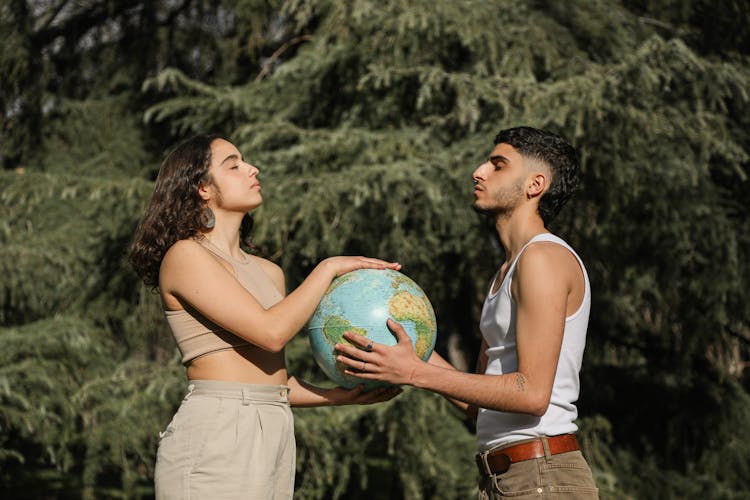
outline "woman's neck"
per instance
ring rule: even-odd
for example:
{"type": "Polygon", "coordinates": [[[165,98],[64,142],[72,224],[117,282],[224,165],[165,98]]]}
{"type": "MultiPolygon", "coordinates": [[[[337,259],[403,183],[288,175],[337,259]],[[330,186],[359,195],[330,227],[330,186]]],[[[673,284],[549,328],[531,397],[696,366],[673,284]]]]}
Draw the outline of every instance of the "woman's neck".
{"type": "Polygon", "coordinates": [[[239,260],[244,259],[244,254],[240,247],[240,240],[239,227],[232,230],[225,229],[223,230],[218,225],[211,229],[201,233],[203,237],[207,240],[209,244],[217,248],[223,252],[239,260]]]}

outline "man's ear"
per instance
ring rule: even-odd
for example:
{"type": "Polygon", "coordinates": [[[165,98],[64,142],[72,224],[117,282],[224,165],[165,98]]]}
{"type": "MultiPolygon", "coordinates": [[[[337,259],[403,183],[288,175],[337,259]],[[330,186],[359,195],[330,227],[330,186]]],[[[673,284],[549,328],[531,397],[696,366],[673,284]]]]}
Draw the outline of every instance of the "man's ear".
{"type": "Polygon", "coordinates": [[[526,193],[528,198],[530,199],[537,196],[541,196],[547,188],[547,176],[542,172],[536,172],[531,175],[527,188],[526,193]]]}

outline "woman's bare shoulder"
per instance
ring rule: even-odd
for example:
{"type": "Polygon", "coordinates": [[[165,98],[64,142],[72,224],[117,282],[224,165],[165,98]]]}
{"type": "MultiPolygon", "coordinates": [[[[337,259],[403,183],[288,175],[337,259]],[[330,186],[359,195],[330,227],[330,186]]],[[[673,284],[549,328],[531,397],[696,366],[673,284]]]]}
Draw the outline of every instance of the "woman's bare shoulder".
{"type": "Polygon", "coordinates": [[[285,294],[285,278],[283,270],[279,265],[267,259],[258,256],[248,255],[249,258],[253,259],[272,280],[282,294],[285,294]]]}
{"type": "Polygon", "coordinates": [[[162,265],[175,261],[181,261],[185,259],[191,260],[189,259],[208,257],[209,255],[205,248],[200,243],[193,239],[184,239],[176,242],[168,249],[163,258],[162,265]]]}

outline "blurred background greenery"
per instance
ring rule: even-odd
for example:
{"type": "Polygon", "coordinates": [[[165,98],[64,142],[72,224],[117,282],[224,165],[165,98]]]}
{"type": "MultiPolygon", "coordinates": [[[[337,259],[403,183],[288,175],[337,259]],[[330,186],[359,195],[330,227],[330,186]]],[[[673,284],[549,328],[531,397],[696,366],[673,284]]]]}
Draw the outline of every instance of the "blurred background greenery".
{"type": "MultiPolygon", "coordinates": [[[[746,481],[750,474],[749,284],[750,4],[742,0],[399,1],[383,0],[5,0],[0,6],[0,200],[0,494],[5,498],[150,498],[156,439],[181,399],[185,376],[155,294],[141,285],[124,258],[165,150],[195,132],[219,132],[230,138],[261,170],[265,201],[255,215],[254,241],[260,251],[283,267],[293,288],[319,260],[333,254],[364,254],[400,261],[431,298],[439,319],[438,351],[464,370],[473,368],[479,344],[478,313],[488,282],[503,257],[486,224],[471,209],[471,171],[488,153],[498,129],[523,124],[550,129],[566,136],[582,150],[584,187],[551,228],[570,241],[586,261],[595,294],[578,411],[580,435],[604,499],[750,498],[746,481]]],[[[408,389],[399,398],[378,406],[295,410],[298,445],[297,498],[460,499],[476,496],[473,426],[438,396],[408,389]]],[[[323,383],[303,333],[286,348],[293,373],[323,383]]]]}

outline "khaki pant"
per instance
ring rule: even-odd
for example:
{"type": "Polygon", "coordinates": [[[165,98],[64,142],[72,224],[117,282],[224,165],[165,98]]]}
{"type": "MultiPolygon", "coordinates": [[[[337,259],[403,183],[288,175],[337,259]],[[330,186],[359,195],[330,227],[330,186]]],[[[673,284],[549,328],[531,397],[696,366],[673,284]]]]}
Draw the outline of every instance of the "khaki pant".
{"type": "Polygon", "coordinates": [[[580,451],[573,451],[510,464],[510,468],[504,473],[488,476],[481,476],[479,484],[479,500],[495,500],[503,498],[565,500],[598,499],[598,492],[589,467],[580,451]]]}
{"type": "Polygon", "coordinates": [[[156,500],[249,499],[291,499],[293,494],[295,467],[295,446],[293,416],[288,401],[288,388],[284,386],[258,385],[206,380],[189,381],[187,393],[174,417],[160,437],[155,470],[156,500]]]}

